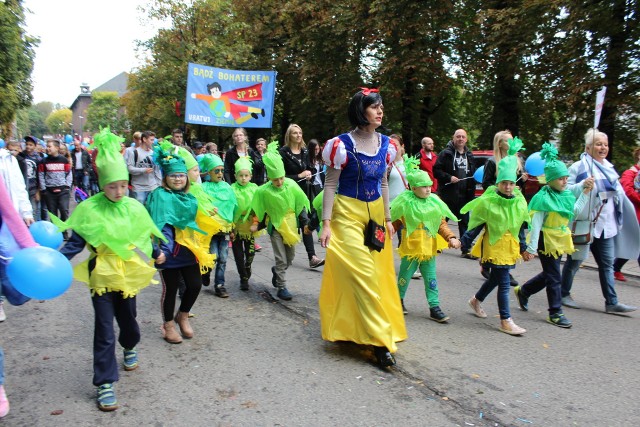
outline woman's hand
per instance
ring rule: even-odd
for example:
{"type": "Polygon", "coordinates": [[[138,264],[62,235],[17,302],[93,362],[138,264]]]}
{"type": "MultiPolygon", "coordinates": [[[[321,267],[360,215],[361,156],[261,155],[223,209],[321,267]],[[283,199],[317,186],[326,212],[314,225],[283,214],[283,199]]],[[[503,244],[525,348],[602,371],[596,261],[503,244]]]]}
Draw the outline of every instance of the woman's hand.
{"type": "Polygon", "coordinates": [[[166,255],[163,253],[162,253],[155,259],[156,264],[160,265],[163,264],[166,260],[166,255]]]}
{"type": "Polygon", "coordinates": [[[392,239],[395,232],[395,229],[391,221],[387,221],[386,223],[386,227],[388,232],[388,235],[389,239],[392,239]]]}
{"type": "Polygon", "coordinates": [[[323,226],[320,238],[321,247],[326,248],[328,247],[331,235],[330,224],[330,220],[323,220],[323,226]]]}

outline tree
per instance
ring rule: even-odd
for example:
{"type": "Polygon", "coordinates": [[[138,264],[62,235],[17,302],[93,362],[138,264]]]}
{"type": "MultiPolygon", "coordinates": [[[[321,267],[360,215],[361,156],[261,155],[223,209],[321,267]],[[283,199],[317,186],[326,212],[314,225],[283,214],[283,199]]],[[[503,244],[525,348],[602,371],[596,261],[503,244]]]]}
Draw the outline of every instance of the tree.
{"type": "Polygon", "coordinates": [[[54,134],[70,134],[72,130],[72,126],[71,122],[72,118],[72,111],[67,108],[53,111],[45,120],[45,123],[50,132],[54,134]]]}
{"type": "Polygon", "coordinates": [[[52,108],[45,108],[48,106],[40,104],[47,104],[51,107],[51,103],[40,103],[27,109],[23,109],[18,112],[16,117],[18,132],[18,136],[21,138],[28,135],[32,135],[41,138],[48,130],[44,119],[52,112],[52,108]],[[43,111],[48,111],[46,115],[43,114],[43,111]]]}
{"type": "Polygon", "coordinates": [[[32,82],[30,76],[33,68],[34,48],[38,43],[37,39],[27,36],[24,30],[25,23],[23,6],[21,0],[5,0],[0,5],[0,65],[0,94],[0,133],[6,137],[10,135],[10,128],[17,111],[30,105],[32,97],[32,82]]]}
{"type": "Polygon", "coordinates": [[[110,127],[111,131],[115,133],[121,133],[125,128],[125,123],[126,119],[122,110],[122,105],[117,92],[93,92],[91,102],[87,108],[87,119],[83,129],[92,132],[98,132],[101,128],[110,127]]]}

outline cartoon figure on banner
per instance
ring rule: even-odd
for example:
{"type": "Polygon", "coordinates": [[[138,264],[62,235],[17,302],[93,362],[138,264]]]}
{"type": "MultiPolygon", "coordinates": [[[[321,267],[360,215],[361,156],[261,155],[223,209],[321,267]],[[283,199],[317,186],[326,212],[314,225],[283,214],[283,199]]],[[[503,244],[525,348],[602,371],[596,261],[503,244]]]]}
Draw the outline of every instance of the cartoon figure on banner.
{"type": "Polygon", "coordinates": [[[221,85],[216,81],[206,86],[210,95],[191,93],[192,98],[205,101],[209,103],[210,111],[214,116],[219,118],[224,116],[226,118],[232,117],[237,124],[241,124],[252,118],[257,119],[259,113],[263,118],[265,115],[265,110],[261,108],[244,105],[230,102],[231,100],[243,102],[262,101],[262,83],[247,87],[234,89],[223,93],[221,85]]]}

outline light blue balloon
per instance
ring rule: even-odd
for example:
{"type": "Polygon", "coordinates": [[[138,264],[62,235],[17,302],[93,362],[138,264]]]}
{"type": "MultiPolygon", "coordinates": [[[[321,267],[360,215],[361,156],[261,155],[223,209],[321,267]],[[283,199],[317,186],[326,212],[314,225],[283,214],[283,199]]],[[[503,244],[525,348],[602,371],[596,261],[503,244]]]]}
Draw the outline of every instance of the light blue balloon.
{"type": "Polygon", "coordinates": [[[53,223],[41,220],[34,223],[28,228],[35,241],[40,245],[48,248],[57,249],[59,248],[63,241],[63,235],[53,223]]]}
{"type": "Polygon", "coordinates": [[[1,137],[0,139],[0,148],[4,148],[6,146],[5,142],[1,137]]]}
{"type": "Polygon", "coordinates": [[[73,137],[71,135],[67,134],[64,138],[64,142],[68,144],[73,142],[73,137]]]}
{"type": "Polygon", "coordinates": [[[73,270],[71,264],[67,258],[59,252],[53,249],[41,246],[37,246],[23,249],[15,253],[12,260],[8,264],[6,268],[6,274],[17,291],[30,298],[43,300],[52,299],[64,293],[72,283],[73,277],[73,270]]]}
{"type": "Polygon", "coordinates": [[[482,183],[483,179],[485,166],[483,165],[476,170],[473,176],[476,182],[481,183],[482,183]]]}
{"type": "Polygon", "coordinates": [[[539,176],[544,174],[544,168],[546,161],[541,158],[540,153],[541,152],[537,152],[530,155],[527,159],[525,163],[525,170],[529,175],[534,176],[539,176]]]}
{"type": "Polygon", "coordinates": [[[135,143],[131,143],[131,147],[136,147],[136,144],[135,143]]]}

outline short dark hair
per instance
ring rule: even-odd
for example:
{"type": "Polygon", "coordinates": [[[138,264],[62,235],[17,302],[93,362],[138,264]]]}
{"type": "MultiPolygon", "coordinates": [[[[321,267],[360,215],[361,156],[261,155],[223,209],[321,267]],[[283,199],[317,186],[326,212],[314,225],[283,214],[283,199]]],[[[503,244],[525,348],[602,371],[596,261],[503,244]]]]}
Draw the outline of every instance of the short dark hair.
{"type": "Polygon", "coordinates": [[[382,98],[378,92],[370,92],[365,96],[362,91],[358,91],[352,98],[349,104],[348,111],[348,118],[352,126],[356,127],[361,126],[365,126],[369,124],[365,116],[366,109],[371,105],[382,104],[382,98]]]}
{"type": "Polygon", "coordinates": [[[209,92],[210,93],[213,88],[216,88],[220,90],[221,92],[221,86],[218,82],[214,82],[212,83],[207,85],[207,92],[209,92]]]}
{"type": "Polygon", "coordinates": [[[145,131],[141,133],[141,139],[144,139],[150,137],[154,137],[154,140],[156,135],[154,132],[150,131],[145,131]]]}
{"type": "Polygon", "coordinates": [[[47,142],[51,142],[54,145],[59,148],[61,146],[61,142],[59,140],[55,139],[51,139],[47,140],[47,142]]]}
{"type": "Polygon", "coordinates": [[[172,136],[176,134],[183,134],[183,131],[181,129],[177,128],[172,131],[172,136]]]}

